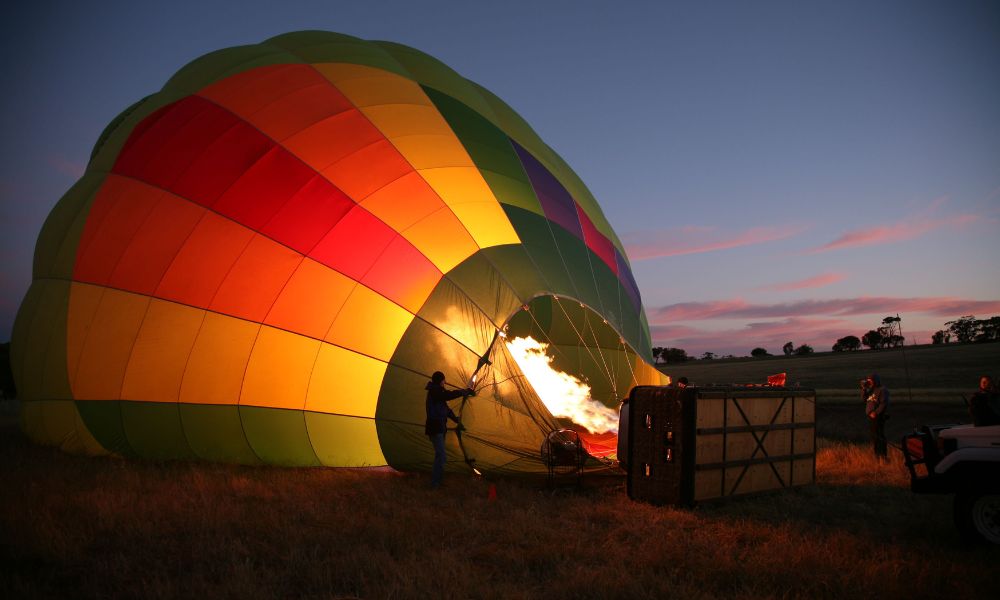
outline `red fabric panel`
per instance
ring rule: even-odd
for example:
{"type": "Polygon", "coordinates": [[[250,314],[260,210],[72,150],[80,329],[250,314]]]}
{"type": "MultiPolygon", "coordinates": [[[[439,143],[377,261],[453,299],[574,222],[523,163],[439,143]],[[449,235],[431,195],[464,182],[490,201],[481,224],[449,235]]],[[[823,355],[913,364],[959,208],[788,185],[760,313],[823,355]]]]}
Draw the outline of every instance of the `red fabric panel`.
{"type": "Polygon", "coordinates": [[[199,307],[207,307],[227,274],[249,243],[254,234],[250,230],[211,212],[207,212],[180,250],[155,291],[155,296],[199,307]]]}
{"type": "Polygon", "coordinates": [[[321,263],[331,267],[357,281],[361,280],[378,258],[398,234],[366,210],[356,206],[318,243],[309,256],[321,263]]]}
{"type": "Polygon", "coordinates": [[[273,217],[260,231],[273,239],[279,240],[303,254],[309,254],[320,240],[354,207],[355,203],[324,178],[318,175],[313,175],[311,180],[296,193],[273,217]]]}
{"type": "Polygon", "coordinates": [[[87,243],[84,249],[78,250],[73,273],[73,280],[101,285],[107,285],[113,271],[139,228],[143,225],[155,205],[160,193],[136,182],[118,177],[109,176],[96,195],[92,207],[101,218],[87,219],[82,237],[87,243]]]}
{"type": "Polygon", "coordinates": [[[209,306],[210,310],[257,322],[262,322],[281,290],[303,259],[302,255],[262,236],[258,235],[253,238],[225,278],[209,306]]]}
{"type": "Polygon", "coordinates": [[[212,209],[237,221],[254,230],[258,230],[266,223],[316,174],[300,161],[276,145],[248,170],[212,205],[212,209]]]}
{"type": "Polygon", "coordinates": [[[145,222],[135,232],[132,240],[111,276],[110,286],[147,295],[153,294],[176,255],[205,213],[205,209],[165,192],[149,187],[151,197],[159,198],[145,222]]]}
{"type": "Polygon", "coordinates": [[[418,250],[407,239],[397,235],[361,281],[366,285],[414,313],[419,310],[442,276],[441,272],[418,250]]]}
{"type": "MultiPolygon", "coordinates": [[[[225,133],[209,145],[205,149],[170,189],[176,194],[206,206],[210,206],[245,172],[276,144],[244,122],[236,122],[225,133]]],[[[225,117],[219,117],[235,121],[235,117],[225,112],[225,117]]]]}
{"type": "Polygon", "coordinates": [[[613,245],[594,225],[583,209],[574,201],[575,206],[579,219],[587,246],[617,275],[618,269],[613,245]]]}
{"type": "Polygon", "coordinates": [[[135,131],[130,137],[130,142],[119,154],[113,172],[132,177],[166,189],[173,189],[173,184],[198,158],[205,148],[238,123],[235,117],[202,99],[195,97],[187,97],[170,106],[170,110],[149,127],[144,129],[135,142],[130,143],[136,136],[135,131]]]}

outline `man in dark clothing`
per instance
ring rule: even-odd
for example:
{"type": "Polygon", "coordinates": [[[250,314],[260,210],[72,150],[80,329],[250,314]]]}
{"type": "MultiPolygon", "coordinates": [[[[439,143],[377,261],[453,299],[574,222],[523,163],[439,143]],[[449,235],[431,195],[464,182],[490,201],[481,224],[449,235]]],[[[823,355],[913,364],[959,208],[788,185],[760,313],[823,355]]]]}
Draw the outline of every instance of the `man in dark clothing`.
{"type": "Polygon", "coordinates": [[[869,420],[871,436],[875,455],[881,461],[887,461],[887,443],[884,429],[886,420],[888,416],[887,410],[889,403],[889,390],[881,385],[879,376],[874,373],[861,381],[862,391],[862,399],[865,403],[865,412],[869,420]]]}
{"type": "Polygon", "coordinates": [[[473,389],[449,390],[444,389],[445,375],[441,372],[436,370],[425,387],[427,391],[425,433],[430,438],[435,454],[432,475],[432,488],[437,488],[441,486],[446,459],[445,444],[445,434],[447,430],[447,420],[450,419],[461,427],[461,423],[446,402],[459,397],[474,395],[473,389]]]}
{"type": "Polygon", "coordinates": [[[992,378],[984,374],[980,379],[979,389],[972,396],[969,400],[969,408],[973,421],[974,426],[981,426],[1000,425],[1000,397],[992,378]]]}

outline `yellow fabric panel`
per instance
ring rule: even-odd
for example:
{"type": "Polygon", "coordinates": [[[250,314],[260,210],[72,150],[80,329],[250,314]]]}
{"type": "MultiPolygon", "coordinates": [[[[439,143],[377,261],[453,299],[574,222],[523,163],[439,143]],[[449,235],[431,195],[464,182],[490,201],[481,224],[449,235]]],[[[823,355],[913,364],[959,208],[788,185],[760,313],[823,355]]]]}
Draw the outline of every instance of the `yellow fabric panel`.
{"type": "Polygon", "coordinates": [[[384,362],[329,344],[322,344],[313,370],[306,399],[306,410],[318,412],[366,417],[374,417],[379,393],[384,375],[388,365],[384,362]]]}
{"type": "Polygon", "coordinates": [[[419,173],[410,172],[386,185],[368,196],[359,204],[395,230],[402,231],[446,205],[436,194],[419,173]]]}
{"type": "MultiPolygon", "coordinates": [[[[150,301],[149,297],[106,288],[90,323],[76,372],[70,374],[74,398],[78,400],[118,400],[120,396],[123,380],[133,344],[150,301]]],[[[87,314],[75,314],[72,305],[69,316],[69,330],[80,326],[73,323],[74,319],[87,319],[87,314]]]]}
{"type": "Polygon", "coordinates": [[[481,248],[507,244],[519,244],[520,240],[500,205],[496,203],[475,202],[473,203],[455,204],[451,206],[451,210],[467,229],[481,248]]]}
{"type": "Polygon", "coordinates": [[[322,465],[334,467],[373,467],[386,465],[387,461],[381,450],[375,420],[366,418],[328,415],[329,414],[306,412],[305,417],[307,430],[314,453],[322,465]]]}
{"type": "Polygon", "coordinates": [[[260,330],[248,363],[240,399],[242,405],[302,410],[305,405],[306,394],[311,373],[322,342],[304,336],[265,326],[260,330]]]}
{"type": "Polygon", "coordinates": [[[397,100],[390,103],[364,107],[362,111],[377,128],[389,139],[412,135],[443,135],[455,137],[450,127],[434,106],[414,104],[402,104],[397,100]]]}
{"type": "Polygon", "coordinates": [[[420,134],[391,138],[390,140],[396,148],[408,161],[417,170],[447,167],[471,167],[473,163],[466,150],[453,134],[442,135],[436,134],[420,134]]]}
{"type": "Polygon", "coordinates": [[[42,279],[33,282],[19,312],[14,339],[16,351],[12,357],[11,364],[15,376],[20,398],[27,401],[42,399],[71,397],[66,370],[65,356],[66,314],[68,304],[69,282],[62,280],[42,279]]]}
{"type": "Polygon", "coordinates": [[[185,368],[191,355],[191,351],[205,316],[205,310],[153,298],[137,336],[126,371],[122,391],[122,399],[158,402],[177,402],[185,368]]]}
{"type": "Polygon", "coordinates": [[[77,371],[88,332],[104,292],[104,288],[95,285],[73,282],[70,287],[70,299],[66,346],[67,358],[67,371],[72,376],[77,371]]]}
{"type": "Polygon", "coordinates": [[[238,405],[245,371],[260,325],[230,316],[207,312],[194,344],[184,373],[178,400],[183,403],[233,405],[238,405]]]}
{"type": "Polygon", "coordinates": [[[453,211],[476,241],[480,248],[504,244],[520,243],[520,241],[509,221],[478,169],[466,167],[428,169],[420,171],[421,175],[453,211]]]}
{"type": "Polygon", "coordinates": [[[316,338],[321,340],[353,289],[357,285],[355,281],[336,271],[311,259],[305,258],[284,287],[264,320],[266,324],[316,338]]]}
{"type": "Polygon", "coordinates": [[[480,249],[475,241],[449,207],[443,207],[406,230],[401,231],[402,235],[426,256],[442,273],[446,273],[480,249]]]}
{"type": "Polygon", "coordinates": [[[336,86],[353,104],[359,108],[391,103],[421,104],[429,106],[433,105],[419,84],[409,79],[379,69],[361,65],[342,63],[319,63],[312,66],[336,86]]]}
{"type": "Polygon", "coordinates": [[[390,359],[400,339],[414,317],[413,314],[366,287],[358,285],[335,320],[324,339],[329,342],[386,361],[390,359]]]}

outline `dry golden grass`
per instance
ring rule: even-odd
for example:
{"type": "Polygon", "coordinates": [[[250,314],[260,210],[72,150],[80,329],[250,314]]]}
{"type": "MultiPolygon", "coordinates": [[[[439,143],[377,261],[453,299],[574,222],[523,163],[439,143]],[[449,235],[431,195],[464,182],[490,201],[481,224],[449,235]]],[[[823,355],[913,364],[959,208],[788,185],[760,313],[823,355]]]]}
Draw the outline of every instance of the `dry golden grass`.
{"type": "Polygon", "coordinates": [[[426,474],[320,469],[254,468],[186,462],[141,462],[76,457],[28,444],[7,418],[0,428],[2,493],[0,587],[11,597],[176,597],[551,598],[987,598],[1000,589],[1000,550],[963,548],[951,524],[949,497],[912,496],[898,457],[887,465],[877,464],[863,446],[823,443],[817,458],[817,485],[791,491],[683,510],[631,502],[624,494],[622,480],[605,478],[554,490],[532,481],[496,480],[497,501],[488,501],[489,482],[450,472],[443,491],[430,491],[426,474]]]}

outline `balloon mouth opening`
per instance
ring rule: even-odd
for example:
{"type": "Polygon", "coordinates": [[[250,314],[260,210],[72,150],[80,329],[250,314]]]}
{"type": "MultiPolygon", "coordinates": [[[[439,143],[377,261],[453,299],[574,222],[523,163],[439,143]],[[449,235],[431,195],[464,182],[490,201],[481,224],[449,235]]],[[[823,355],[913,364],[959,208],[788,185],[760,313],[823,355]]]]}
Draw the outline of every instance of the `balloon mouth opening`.
{"type": "Polygon", "coordinates": [[[576,300],[551,296],[541,296],[532,300],[510,318],[498,343],[503,343],[528,383],[552,417],[560,426],[578,432],[588,454],[601,457],[612,456],[616,453],[619,415],[617,408],[620,400],[629,391],[616,389],[620,379],[615,368],[620,367],[621,337],[600,314],[576,300]]]}

